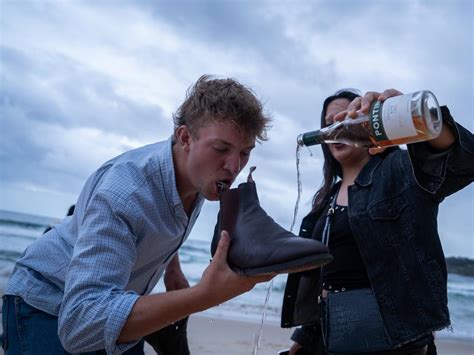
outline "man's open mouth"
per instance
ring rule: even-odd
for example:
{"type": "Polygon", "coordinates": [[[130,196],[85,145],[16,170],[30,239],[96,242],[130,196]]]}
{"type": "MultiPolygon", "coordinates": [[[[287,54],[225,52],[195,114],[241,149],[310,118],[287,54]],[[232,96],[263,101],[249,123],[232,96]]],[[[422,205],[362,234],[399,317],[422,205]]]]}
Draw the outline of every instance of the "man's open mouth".
{"type": "Polygon", "coordinates": [[[229,189],[231,184],[231,181],[229,180],[221,180],[216,183],[217,187],[217,189],[219,192],[223,192],[225,190],[229,189]]]}

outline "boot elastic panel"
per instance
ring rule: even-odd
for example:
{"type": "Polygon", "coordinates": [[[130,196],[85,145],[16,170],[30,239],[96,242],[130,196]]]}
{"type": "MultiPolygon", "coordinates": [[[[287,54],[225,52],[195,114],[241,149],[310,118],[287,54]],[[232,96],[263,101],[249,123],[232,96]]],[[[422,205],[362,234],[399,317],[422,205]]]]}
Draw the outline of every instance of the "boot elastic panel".
{"type": "Polygon", "coordinates": [[[214,255],[222,230],[226,230],[231,235],[231,245],[229,249],[227,260],[229,265],[234,271],[248,276],[299,272],[313,269],[330,262],[332,258],[327,247],[318,241],[297,236],[277,224],[260,206],[255,183],[251,177],[252,169],[247,182],[241,184],[236,188],[223,191],[220,200],[220,209],[211,246],[211,254],[214,255]]]}

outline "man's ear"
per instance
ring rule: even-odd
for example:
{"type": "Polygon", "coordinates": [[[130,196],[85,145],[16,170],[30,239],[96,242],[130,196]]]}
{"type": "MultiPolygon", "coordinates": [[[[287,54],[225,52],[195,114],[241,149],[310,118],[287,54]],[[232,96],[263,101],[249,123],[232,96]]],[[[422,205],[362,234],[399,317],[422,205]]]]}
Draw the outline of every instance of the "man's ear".
{"type": "Polygon", "coordinates": [[[182,125],[177,128],[175,132],[176,142],[179,146],[183,148],[184,151],[189,151],[189,147],[192,140],[192,138],[191,133],[189,129],[186,125],[182,125]]]}

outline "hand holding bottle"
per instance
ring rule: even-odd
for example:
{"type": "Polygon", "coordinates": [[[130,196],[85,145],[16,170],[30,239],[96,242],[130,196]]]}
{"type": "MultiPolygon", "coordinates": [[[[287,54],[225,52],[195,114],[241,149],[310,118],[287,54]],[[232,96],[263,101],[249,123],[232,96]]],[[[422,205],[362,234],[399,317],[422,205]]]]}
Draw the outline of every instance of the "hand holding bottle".
{"type": "Polygon", "coordinates": [[[341,143],[363,148],[375,148],[425,141],[435,139],[440,133],[442,124],[441,113],[436,97],[430,91],[424,90],[404,95],[393,88],[382,93],[374,92],[369,92],[362,97],[352,101],[347,110],[335,115],[333,124],[315,131],[307,132],[298,136],[297,141],[298,145],[311,145],[325,143],[341,143]]]}
{"type": "Polygon", "coordinates": [[[342,121],[348,116],[352,118],[357,118],[360,113],[367,115],[374,101],[380,101],[382,102],[391,97],[403,95],[403,93],[395,89],[387,89],[381,93],[373,91],[367,92],[363,97],[359,97],[353,100],[348,107],[348,109],[337,114],[334,118],[335,121],[342,121]]]}
{"type": "MultiPolygon", "coordinates": [[[[356,118],[360,115],[367,115],[374,101],[378,101],[383,102],[389,98],[401,95],[403,95],[403,93],[395,89],[387,89],[381,93],[373,91],[368,92],[362,97],[357,98],[351,102],[347,110],[339,113],[334,118],[335,121],[342,121],[348,116],[352,118],[356,118]]],[[[441,151],[449,148],[449,147],[455,140],[454,134],[451,128],[444,124],[443,123],[440,132],[436,138],[427,141],[434,148],[441,151]]],[[[382,147],[378,148],[369,148],[369,153],[373,155],[384,151],[386,149],[382,147]]]]}
{"type": "MultiPolygon", "coordinates": [[[[353,100],[348,107],[348,109],[335,115],[334,120],[337,121],[341,121],[348,117],[353,118],[357,118],[360,114],[364,115],[368,115],[370,109],[374,101],[378,101],[382,102],[391,97],[403,95],[403,93],[395,89],[387,89],[381,93],[373,91],[367,92],[363,97],[359,97],[353,100]]],[[[379,154],[385,151],[386,147],[373,147],[368,149],[370,155],[374,155],[379,154]]]]}

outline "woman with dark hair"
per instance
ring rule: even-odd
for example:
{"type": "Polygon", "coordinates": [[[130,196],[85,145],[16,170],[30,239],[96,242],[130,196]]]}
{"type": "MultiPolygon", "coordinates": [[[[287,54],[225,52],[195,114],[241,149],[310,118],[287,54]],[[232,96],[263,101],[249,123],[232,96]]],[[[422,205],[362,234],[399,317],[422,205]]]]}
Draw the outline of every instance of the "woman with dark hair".
{"type": "MultiPolygon", "coordinates": [[[[335,353],[426,354],[428,344],[432,343],[434,331],[448,327],[450,323],[447,301],[447,274],[444,256],[437,229],[437,215],[439,203],[447,196],[466,186],[474,180],[474,139],[472,134],[453,120],[446,106],[441,107],[443,127],[438,138],[430,141],[408,145],[406,151],[398,147],[362,149],[342,144],[323,144],[324,164],[324,182],[314,196],[312,210],[302,221],[299,236],[326,241],[334,258],[328,265],[316,270],[289,275],[284,296],[282,312],[282,327],[302,326],[295,331],[292,337],[294,343],[289,354],[320,354],[335,353]],[[342,320],[338,329],[329,328],[338,320],[331,305],[349,295],[363,306],[355,306],[356,302],[342,301],[342,320]],[[361,352],[361,339],[367,328],[374,328],[380,338],[366,336],[361,352]],[[334,346],[334,338],[341,340],[344,350],[333,351],[342,347],[334,346]],[[359,325],[355,326],[352,313],[357,313],[359,325]]],[[[342,90],[324,100],[321,118],[321,128],[347,116],[355,118],[358,112],[367,113],[372,102],[401,94],[395,90],[387,90],[382,93],[370,92],[362,97],[351,90],[342,90]]]]}

